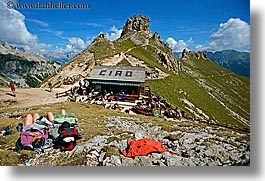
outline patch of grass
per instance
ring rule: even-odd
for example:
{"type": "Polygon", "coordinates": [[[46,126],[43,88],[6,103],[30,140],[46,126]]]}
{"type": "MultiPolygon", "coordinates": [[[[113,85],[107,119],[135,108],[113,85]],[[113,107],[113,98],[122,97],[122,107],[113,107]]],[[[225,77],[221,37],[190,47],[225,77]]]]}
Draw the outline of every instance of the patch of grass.
{"type": "Polygon", "coordinates": [[[62,158],[58,160],[58,165],[61,166],[81,166],[86,164],[84,163],[86,163],[88,159],[86,157],[86,152],[81,152],[74,155],[74,156],[70,158],[66,158],[65,156],[62,156],[62,158]]]}
{"type": "Polygon", "coordinates": [[[110,146],[104,146],[103,149],[104,152],[106,152],[106,157],[109,157],[113,155],[119,156],[120,154],[119,150],[117,148],[110,146]]]}
{"type": "Polygon", "coordinates": [[[113,42],[113,43],[115,47],[116,52],[120,53],[121,52],[125,52],[129,49],[136,46],[134,44],[131,40],[128,39],[126,40],[120,41],[118,40],[113,42]]]}
{"type": "Polygon", "coordinates": [[[34,158],[34,157],[36,153],[32,152],[33,151],[23,150],[19,152],[17,152],[10,150],[4,150],[0,149],[0,165],[3,166],[17,166],[19,164],[24,164],[25,160],[30,160],[28,159],[34,158]]]}
{"type": "Polygon", "coordinates": [[[17,166],[19,164],[24,163],[20,161],[19,156],[16,152],[13,152],[0,150],[0,165],[3,166],[17,166]]]}
{"type": "Polygon", "coordinates": [[[131,65],[127,60],[123,59],[122,61],[117,64],[117,66],[131,66],[131,65]]]}
{"type": "Polygon", "coordinates": [[[163,71],[168,73],[169,71],[159,63],[158,64],[157,58],[154,53],[155,51],[154,47],[150,46],[144,46],[146,47],[139,46],[135,48],[134,48],[127,53],[132,55],[132,56],[136,57],[141,60],[144,60],[145,64],[147,64],[149,68],[154,68],[156,67],[162,70],[163,71]]]}
{"type": "Polygon", "coordinates": [[[108,143],[109,143],[116,140],[117,141],[121,139],[115,136],[111,136],[113,137],[110,137],[107,139],[108,143]]]}
{"type": "Polygon", "coordinates": [[[121,141],[122,140],[131,138],[132,134],[133,133],[121,132],[120,137],[114,136],[112,136],[107,139],[108,143],[110,143],[114,141],[121,141]]]}
{"type": "Polygon", "coordinates": [[[175,141],[179,139],[181,135],[182,134],[170,134],[169,136],[165,137],[167,139],[171,141],[175,141]]]}

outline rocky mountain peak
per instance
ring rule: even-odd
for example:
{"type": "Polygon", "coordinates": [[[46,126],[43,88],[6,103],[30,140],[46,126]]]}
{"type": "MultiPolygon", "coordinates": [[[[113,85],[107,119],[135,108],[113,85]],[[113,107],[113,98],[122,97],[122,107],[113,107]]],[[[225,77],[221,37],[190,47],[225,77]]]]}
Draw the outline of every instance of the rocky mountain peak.
{"type": "Polygon", "coordinates": [[[207,53],[203,52],[188,51],[187,49],[184,49],[182,53],[182,55],[181,59],[185,59],[184,60],[186,59],[195,58],[199,60],[199,59],[203,59],[204,60],[208,58],[207,55],[207,53]]]}
{"type": "Polygon", "coordinates": [[[92,44],[99,41],[109,41],[105,36],[103,33],[100,33],[96,38],[95,37],[92,43],[92,44]]]}
{"type": "Polygon", "coordinates": [[[136,14],[128,19],[125,24],[123,28],[123,30],[121,36],[123,36],[129,32],[134,31],[143,32],[151,37],[152,35],[152,34],[149,28],[150,18],[147,16],[136,14]]]}

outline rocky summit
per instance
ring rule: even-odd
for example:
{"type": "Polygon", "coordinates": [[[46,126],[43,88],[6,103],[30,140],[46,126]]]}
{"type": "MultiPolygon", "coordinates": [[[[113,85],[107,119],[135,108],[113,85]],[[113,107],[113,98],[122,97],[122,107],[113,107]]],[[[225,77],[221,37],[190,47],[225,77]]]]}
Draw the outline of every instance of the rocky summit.
{"type": "Polygon", "coordinates": [[[150,18],[147,16],[136,14],[128,19],[125,24],[123,28],[123,30],[121,34],[121,37],[125,36],[128,33],[133,31],[142,32],[146,34],[147,35],[152,36],[152,34],[149,28],[150,18]]]}
{"type": "Polygon", "coordinates": [[[189,51],[186,49],[184,49],[182,53],[182,55],[181,59],[185,60],[194,58],[198,60],[201,59],[206,60],[208,58],[206,53],[204,52],[199,52],[189,51]]]}

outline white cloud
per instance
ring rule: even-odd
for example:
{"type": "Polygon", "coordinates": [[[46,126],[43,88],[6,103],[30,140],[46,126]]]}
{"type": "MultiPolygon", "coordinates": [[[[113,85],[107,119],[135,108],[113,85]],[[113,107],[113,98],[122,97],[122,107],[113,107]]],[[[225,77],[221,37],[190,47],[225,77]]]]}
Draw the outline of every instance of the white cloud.
{"type": "Polygon", "coordinates": [[[92,41],[89,41],[89,40],[85,42],[85,41],[78,37],[70,37],[72,38],[68,38],[68,42],[66,44],[64,48],[60,47],[54,47],[56,48],[55,50],[51,50],[44,52],[39,52],[41,53],[52,59],[60,59],[65,61],[70,59],[80,52],[80,51],[88,46],[92,41]]]}
{"type": "Polygon", "coordinates": [[[38,31],[46,32],[58,37],[62,39],[68,39],[66,37],[62,36],[63,32],[61,31],[49,29],[41,29],[38,31]]]}
{"type": "Polygon", "coordinates": [[[69,45],[74,46],[72,47],[78,49],[82,49],[86,48],[89,43],[90,42],[83,42],[85,41],[78,37],[70,37],[72,38],[68,38],[68,42],[67,45],[69,45]]]}
{"type": "Polygon", "coordinates": [[[98,23],[85,23],[85,25],[93,27],[103,27],[103,25],[98,23]]]}
{"type": "Polygon", "coordinates": [[[64,58],[68,59],[72,57],[83,49],[87,47],[92,41],[85,41],[80,38],[76,37],[67,38],[62,36],[62,31],[51,30],[51,29],[45,27],[50,27],[48,23],[35,19],[27,19],[27,21],[37,24],[45,28],[38,30],[41,31],[50,33],[54,36],[59,37],[63,39],[68,39],[67,43],[66,43],[64,48],[58,47],[53,49],[51,44],[47,44],[38,42],[38,37],[29,32],[26,26],[25,21],[25,16],[17,10],[13,9],[8,9],[6,5],[7,0],[0,0],[0,15],[1,19],[0,28],[0,42],[7,42],[12,45],[16,47],[22,47],[25,51],[32,52],[37,52],[43,55],[49,55],[56,58],[64,58]]]}
{"type": "Polygon", "coordinates": [[[26,45],[35,44],[37,41],[37,36],[30,33],[27,29],[25,23],[25,18],[23,14],[14,9],[8,9],[4,0],[0,0],[0,15],[1,19],[0,28],[0,41],[3,42],[7,42],[11,44],[26,45]]]}
{"type": "Polygon", "coordinates": [[[189,44],[193,43],[192,38],[191,38],[187,41],[186,42],[183,40],[176,41],[174,38],[170,37],[168,39],[167,37],[166,43],[168,43],[170,48],[174,51],[172,52],[182,52],[184,48],[185,50],[189,44]]]}
{"type": "Polygon", "coordinates": [[[34,48],[35,50],[36,51],[42,54],[46,53],[48,50],[52,48],[52,45],[51,44],[39,43],[37,44],[36,44],[34,48]]]}
{"type": "Polygon", "coordinates": [[[69,59],[73,57],[75,55],[81,51],[76,50],[72,45],[67,45],[65,46],[67,47],[63,48],[56,47],[56,49],[52,51],[50,51],[46,53],[44,53],[50,57],[60,59],[69,59]]]}
{"type": "Polygon", "coordinates": [[[27,21],[35,23],[43,27],[46,27],[50,25],[46,22],[35,19],[27,19],[27,21]]]}
{"type": "Polygon", "coordinates": [[[210,42],[206,45],[198,45],[196,48],[199,50],[216,50],[233,49],[237,49],[247,47],[251,46],[250,45],[250,25],[243,21],[238,18],[234,19],[235,18],[231,18],[225,23],[221,23],[218,31],[211,34],[210,38],[210,42]]]}
{"type": "Polygon", "coordinates": [[[121,36],[122,30],[123,29],[118,29],[113,25],[111,29],[110,28],[110,32],[106,33],[106,37],[110,40],[112,41],[117,39],[121,36]]]}

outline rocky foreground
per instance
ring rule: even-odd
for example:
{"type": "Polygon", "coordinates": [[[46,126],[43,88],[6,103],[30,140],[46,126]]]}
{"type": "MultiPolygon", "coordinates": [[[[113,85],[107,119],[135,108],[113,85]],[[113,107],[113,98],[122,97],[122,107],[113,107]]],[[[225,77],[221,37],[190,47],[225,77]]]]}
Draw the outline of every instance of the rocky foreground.
{"type": "Polygon", "coordinates": [[[177,131],[165,131],[159,126],[151,126],[152,120],[147,123],[138,123],[142,120],[138,118],[124,117],[105,117],[108,121],[107,127],[109,128],[107,134],[102,136],[97,136],[81,144],[78,143],[74,150],[63,153],[57,150],[51,148],[44,153],[38,154],[35,158],[30,160],[26,165],[31,166],[43,165],[50,166],[55,166],[61,163],[59,159],[67,160],[82,154],[83,155],[80,160],[72,165],[89,166],[215,166],[250,165],[250,144],[249,139],[244,139],[249,136],[244,133],[238,133],[222,128],[216,128],[204,125],[205,126],[195,125],[183,125],[181,121],[171,120],[166,121],[172,121],[174,127],[178,127],[177,131]],[[129,137],[134,139],[147,138],[162,142],[165,148],[171,152],[155,153],[151,153],[146,156],[137,156],[133,158],[129,158],[122,155],[119,151],[127,148],[127,140],[129,137]]]}

